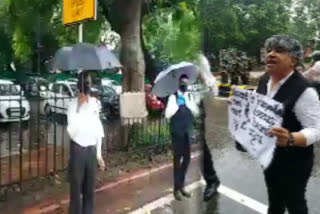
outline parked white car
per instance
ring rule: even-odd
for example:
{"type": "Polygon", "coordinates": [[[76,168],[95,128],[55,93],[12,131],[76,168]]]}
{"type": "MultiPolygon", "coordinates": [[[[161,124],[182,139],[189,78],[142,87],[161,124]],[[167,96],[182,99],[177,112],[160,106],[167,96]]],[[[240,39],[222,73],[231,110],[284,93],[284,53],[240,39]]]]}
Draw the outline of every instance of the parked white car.
{"type": "Polygon", "coordinates": [[[116,93],[120,95],[122,92],[122,86],[118,84],[115,80],[107,79],[108,78],[104,78],[100,80],[102,81],[101,82],[102,86],[108,86],[113,88],[116,92],[116,93]]]}
{"type": "Polygon", "coordinates": [[[21,91],[21,86],[17,85],[14,85],[13,81],[7,80],[0,80],[0,122],[10,122],[25,121],[30,119],[30,105],[29,101],[25,98],[23,91],[21,91]]]}
{"type": "MultiPolygon", "coordinates": [[[[58,113],[62,114],[67,115],[68,108],[71,102],[73,102],[76,98],[77,100],[78,91],[77,86],[77,82],[73,81],[56,81],[56,82],[49,84],[49,90],[47,94],[47,100],[44,106],[44,112],[48,115],[52,114],[53,113],[58,113]]],[[[100,100],[98,104],[99,106],[101,112],[102,106],[100,100]]],[[[92,90],[94,90],[93,87],[92,90]]]]}
{"type": "Polygon", "coordinates": [[[39,88],[40,88],[39,94],[40,98],[47,98],[48,95],[47,92],[48,94],[46,86],[41,85],[39,88]]]}
{"type": "Polygon", "coordinates": [[[76,98],[78,91],[77,87],[77,83],[72,81],[56,81],[56,82],[49,84],[49,89],[47,93],[47,100],[44,106],[44,110],[47,115],[49,115],[52,113],[56,113],[67,114],[67,110],[71,102],[76,99],[76,98]]]}

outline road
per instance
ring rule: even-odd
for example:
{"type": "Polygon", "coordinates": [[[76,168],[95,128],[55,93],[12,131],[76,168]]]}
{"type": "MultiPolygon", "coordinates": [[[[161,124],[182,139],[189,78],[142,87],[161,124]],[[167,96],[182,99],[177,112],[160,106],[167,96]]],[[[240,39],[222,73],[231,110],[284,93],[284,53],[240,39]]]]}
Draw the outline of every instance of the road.
{"type": "MultiPolygon", "coordinates": [[[[242,153],[237,151],[229,134],[227,120],[227,101],[219,98],[209,102],[206,121],[206,138],[213,155],[215,167],[222,184],[219,189],[219,194],[209,202],[203,202],[202,197],[204,185],[201,179],[200,167],[201,155],[198,151],[193,154],[186,181],[187,189],[193,194],[190,199],[185,198],[182,202],[175,201],[172,194],[173,173],[171,161],[151,169],[145,169],[131,176],[130,179],[121,179],[105,185],[97,189],[96,198],[96,214],[266,214],[268,202],[265,184],[261,167],[246,153],[242,153]]],[[[318,200],[320,197],[320,163],[319,159],[320,149],[320,144],[315,144],[315,153],[316,157],[313,172],[307,190],[307,197],[309,208],[309,214],[315,214],[319,213],[320,207],[318,200]]],[[[53,213],[68,213],[68,198],[65,198],[52,207],[58,207],[53,213]]],[[[31,212],[25,212],[25,214],[35,214],[31,212]]]]}
{"type": "MultiPolygon", "coordinates": [[[[204,186],[196,180],[188,186],[190,188],[193,195],[191,199],[187,199],[182,202],[173,201],[171,194],[145,205],[139,210],[132,213],[145,213],[145,210],[152,209],[149,213],[156,214],[196,214],[200,213],[207,214],[251,214],[266,213],[268,203],[266,189],[261,167],[246,153],[241,153],[236,150],[233,142],[229,135],[227,123],[227,104],[225,100],[217,99],[212,102],[207,115],[206,126],[207,130],[206,137],[213,155],[215,167],[222,183],[222,186],[219,190],[219,195],[207,203],[202,202],[202,194],[204,186]]],[[[318,200],[320,197],[320,163],[319,159],[320,149],[320,144],[316,144],[315,149],[315,153],[316,157],[313,172],[307,190],[307,197],[309,208],[309,213],[314,214],[319,213],[320,207],[318,200]]],[[[192,176],[194,172],[191,167],[188,176],[192,176]]]]}

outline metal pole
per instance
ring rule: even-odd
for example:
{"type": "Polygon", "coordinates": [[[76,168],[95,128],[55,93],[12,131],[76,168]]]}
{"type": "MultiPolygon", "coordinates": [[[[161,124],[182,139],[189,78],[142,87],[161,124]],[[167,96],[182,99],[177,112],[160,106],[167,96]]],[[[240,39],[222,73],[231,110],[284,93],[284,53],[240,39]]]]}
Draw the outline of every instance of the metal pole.
{"type": "Polygon", "coordinates": [[[82,43],[83,41],[83,23],[80,23],[79,26],[79,43],[82,43]]]}

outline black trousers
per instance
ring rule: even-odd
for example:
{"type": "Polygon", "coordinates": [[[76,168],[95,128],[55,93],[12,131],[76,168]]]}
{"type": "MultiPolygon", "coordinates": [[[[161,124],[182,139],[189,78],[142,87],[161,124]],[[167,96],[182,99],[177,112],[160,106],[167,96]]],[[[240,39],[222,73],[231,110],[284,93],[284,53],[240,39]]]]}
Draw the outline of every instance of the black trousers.
{"type": "Polygon", "coordinates": [[[207,144],[206,137],[205,138],[206,132],[205,126],[206,116],[206,112],[205,114],[206,109],[213,107],[208,103],[210,99],[206,98],[208,102],[205,102],[205,100],[202,101],[200,106],[202,111],[201,120],[202,118],[201,129],[201,135],[204,137],[202,138],[203,144],[203,151],[202,168],[201,166],[203,176],[205,180],[207,185],[210,185],[216,182],[220,182],[219,181],[218,177],[214,168],[214,165],[212,157],[211,152],[207,144]],[[207,105],[206,107],[205,109],[205,105],[207,105]]]}
{"type": "Polygon", "coordinates": [[[276,151],[275,155],[274,160],[268,169],[264,171],[266,185],[268,190],[269,204],[268,214],[284,214],[286,209],[288,210],[289,214],[307,214],[308,212],[307,203],[305,197],[305,193],[308,181],[311,175],[313,164],[313,154],[303,158],[298,157],[294,159],[290,158],[290,159],[283,158],[282,155],[287,155],[282,152],[276,151]]]}
{"type": "Polygon", "coordinates": [[[95,195],[94,190],[97,165],[96,152],[96,146],[82,147],[76,143],[71,140],[70,151],[69,170],[70,192],[70,201],[69,214],[94,214],[95,195]]]}
{"type": "Polygon", "coordinates": [[[184,187],[187,170],[190,163],[191,154],[190,150],[191,144],[191,139],[190,132],[178,133],[174,133],[173,131],[172,135],[173,153],[174,159],[173,157],[174,169],[174,191],[177,191],[184,187]]]}
{"type": "Polygon", "coordinates": [[[212,157],[211,152],[205,140],[204,139],[203,146],[203,162],[202,173],[206,182],[207,185],[210,185],[214,183],[219,181],[218,177],[214,168],[214,165],[212,157]]]}

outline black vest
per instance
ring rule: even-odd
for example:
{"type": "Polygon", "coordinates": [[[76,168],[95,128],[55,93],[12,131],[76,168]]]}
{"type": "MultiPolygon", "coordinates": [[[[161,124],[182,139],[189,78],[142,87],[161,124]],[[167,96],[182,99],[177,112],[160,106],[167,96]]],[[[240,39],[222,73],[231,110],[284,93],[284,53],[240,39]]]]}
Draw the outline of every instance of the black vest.
{"type": "MultiPolygon", "coordinates": [[[[284,108],[283,119],[282,127],[287,129],[291,132],[297,132],[302,129],[302,125],[298,120],[293,110],[296,102],[303,92],[310,86],[308,82],[298,71],[294,71],[291,77],[284,83],[276,94],[273,99],[284,104],[284,108]]],[[[313,155],[313,144],[305,148],[299,147],[286,147],[282,148],[277,146],[276,152],[275,159],[285,159],[289,161],[299,160],[308,158],[313,155]],[[281,153],[281,155],[278,154],[281,153]]],[[[257,92],[258,93],[265,95],[267,94],[267,84],[270,78],[268,73],[265,73],[260,80],[258,85],[257,92]]]]}
{"type": "MultiPolygon", "coordinates": [[[[193,126],[193,115],[190,109],[188,109],[186,105],[181,105],[178,110],[171,118],[171,128],[172,132],[176,133],[180,133],[180,134],[191,131],[191,130],[193,126]]],[[[179,94],[175,93],[176,98],[178,104],[178,95],[179,94]]]]}

